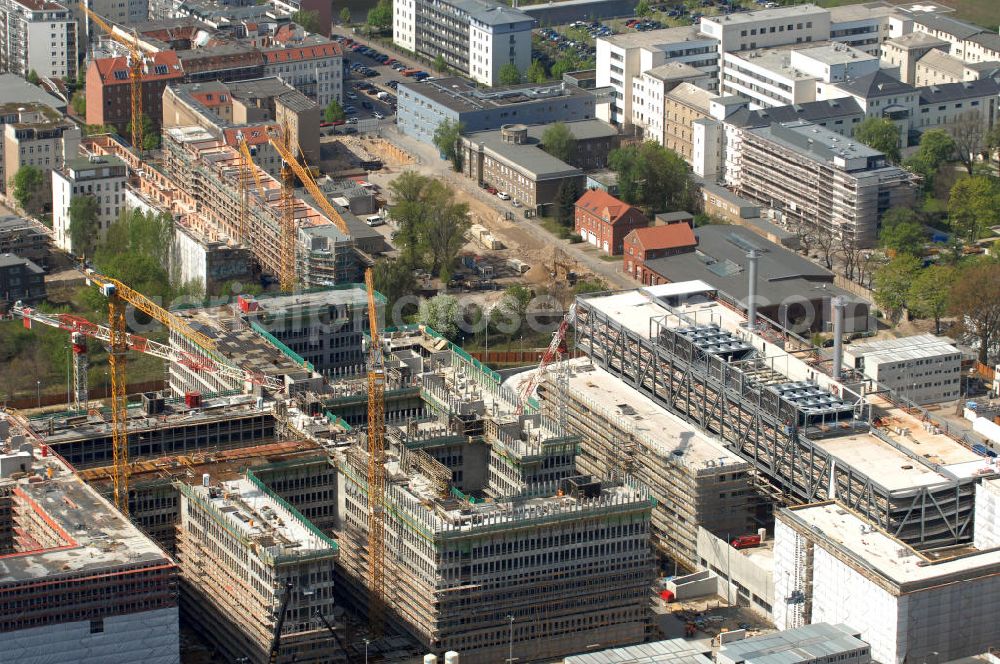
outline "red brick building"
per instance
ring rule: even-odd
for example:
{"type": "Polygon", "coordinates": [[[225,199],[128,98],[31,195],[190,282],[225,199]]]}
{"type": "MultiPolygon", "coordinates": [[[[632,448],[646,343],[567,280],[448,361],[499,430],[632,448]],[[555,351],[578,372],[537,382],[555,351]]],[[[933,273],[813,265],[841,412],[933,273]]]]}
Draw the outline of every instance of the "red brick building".
{"type": "MultiPolygon", "coordinates": [[[[131,120],[131,90],[129,69],[125,56],[92,60],[89,64],[86,77],[86,123],[94,125],[113,125],[121,135],[125,136],[127,127],[131,120]]],[[[161,123],[163,91],[169,83],[183,81],[184,74],[175,51],[163,51],[149,55],[142,81],[142,99],[143,111],[158,132],[161,123]]]]}
{"type": "Polygon", "coordinates": [[[681,222],[632,230],[624,239],[623,267],[625,272],[644,285],[657,285],[668,281],[646,266],[646,261],[695,250],[697,241],[692,228],[688,223],[681,222]]]}
{"type": "Polygon", "coordinates": [[[636,208],[621,201],[603,190],[589,190],[576,201],[575,218],[575,231],[587,242],[612,255],[622,255],[624,239],[634,229],[643,228],[649,225],[649,219],[636,208]]]}

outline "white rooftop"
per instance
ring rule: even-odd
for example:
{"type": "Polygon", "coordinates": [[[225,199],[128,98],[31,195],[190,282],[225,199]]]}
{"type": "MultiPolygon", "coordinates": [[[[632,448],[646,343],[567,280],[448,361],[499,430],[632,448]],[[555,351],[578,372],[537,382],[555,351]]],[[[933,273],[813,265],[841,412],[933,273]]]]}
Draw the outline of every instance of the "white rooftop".
{"type": "Polygon", "coordinates": [[[881,362],[928,358],[946,354],[960,354],[952,339],[928,334],[910,336],[880,340],[851,345],[844,350],[848,355],[857,358],[863,357],[867,360],[876,358],[881,362]]]}
{"type": "Polygon", "coordinates": [[[785,18],[800,18],[807,15],[824,14],[828,11],[812,4],[790,6],[746,12],[741,12],[709,17],[703,17],[702,21],[719,24],[724,26],[746,24],[785,18]]]}
{"type": "Polygon", "coordinates": [[[954,559],[945,558],[935,562],[903,542],[872,527],[869,523],[837,503],[828,502],[783,510],[778,518],[797,522],[812,530],[820,541],[827,540],[849,554],[851,564],[864,566],[897,585],[914,584],[925,585],[946,576],[950,582],[965,578],[974,578],[987,573],[994,574],[1000,573],[1000,549],[954,559]]]}
{"type": "Polygon", "coordinates": [[[598,38],[598,41],[604,41],[621,48],[648,48],[655,49],[659,47],[665,48],[675,44],[692,41],[713,40],[715,39],[703,34],[694,26],[680,26],[682,27],[669,28],[639,32],[632,32],[598,38]]]}

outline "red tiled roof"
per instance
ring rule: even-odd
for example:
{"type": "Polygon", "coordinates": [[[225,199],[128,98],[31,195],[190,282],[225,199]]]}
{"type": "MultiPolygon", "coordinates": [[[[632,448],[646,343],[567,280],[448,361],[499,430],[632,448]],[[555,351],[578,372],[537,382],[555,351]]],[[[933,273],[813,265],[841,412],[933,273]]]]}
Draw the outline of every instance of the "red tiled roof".
{"type": "Polygon", "coordinates": [[[586,192],[577,200],[576,206],[590,213],[607,220],[613,225],[633,207],[602,190],[594,189],[586,192]]]}
{"type": "MultiPolygon", "coordinates": [[[[178,79],[183,77],[183,71],[175,51],[161,51],[149,55],[146,68],[142,78],[143,82],[178,79]]],[[[113,57],[94,60],[93,63],[97,68],[103,85],[130,85],[129,69],[126,57],[113,57]]]]}
{"type": "Polygon", "coordinates": [[[686,223],[673,224],[634,229],[628,236],[634,235],[644,250],[654,250],[680,248],[695,245],[697,241],[690,225],[686,223]]]}
{"type": "Polygon", "coordinates": [[[296,47],[269,49],[262,52],[266,64],[282,62],[300,61],[318,59],[342,55],[342,50],[339,44],[331,42],[322,44],[296,47]]]}

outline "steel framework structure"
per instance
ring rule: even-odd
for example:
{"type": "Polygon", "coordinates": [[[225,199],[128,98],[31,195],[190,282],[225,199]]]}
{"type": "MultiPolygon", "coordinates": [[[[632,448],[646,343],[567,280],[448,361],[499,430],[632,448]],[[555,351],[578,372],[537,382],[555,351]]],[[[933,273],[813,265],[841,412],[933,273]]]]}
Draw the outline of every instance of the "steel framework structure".
{"type": "Polygon", "coordinates": [[[892,490],[813,443],[817,439],[868,431],[923,465],[945,476],[944,469],[892,441],[870,426],[871,408],[862,398],[856,404],[843,403],[812,382],[793,382],[772,368],[749,344],[742,348],[724,344],[708,347],[695,342],[701,329],[676,312],[649,320],[648,339],[589,304],[587,295],[577,298],[576,324],[577,344],[594,362],[659,404],[718,437],[754,466],[759,477],[781,500],[795,504],[835,498],[870,519],[886,531],[918,549],[971,542],[975,478],[946,478],[939,484],[892,490]],[[820,414],[804,405],[801,396],[824,399],[828,407],[820,414]],[[667,326],[667,316],[674,317],[675,326],[667,326]]]}

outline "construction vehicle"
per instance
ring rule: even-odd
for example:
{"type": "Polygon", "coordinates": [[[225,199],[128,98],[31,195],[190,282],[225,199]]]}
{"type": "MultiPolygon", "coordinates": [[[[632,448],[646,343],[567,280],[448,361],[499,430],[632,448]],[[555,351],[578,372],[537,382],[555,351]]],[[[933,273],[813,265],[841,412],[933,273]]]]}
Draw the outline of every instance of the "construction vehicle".
{"type": "Polygon", "coordinates": [[[550,364],[566,355],[568,351],[566,336],[570,325],[575,321],[576,305],[574,304],[570,308],[554,333],[549,345],[543,355],[536,370],[523,385],[518,400],[515,413],[519,416],[523,414],[528,402],[545,373],[550,364]]]}
{"type": "Polygon", "coordinates": [[[124,47],[127,53],[127,62],[129,71],[131,100],[131,140],[133,149],[137,154],[141,164],[143,153],[143,140],[142,79],[147,58],[147,51],[152,52],[152,48],[146,46],[141,43],[134,31],[130,36],[116,30],[102,17],[90,9],[85,2],[79,2],[79,8],[113,40],[124,47]]]}
{"type": "Polygon", "coordinates": [[[287,580],[284,590],[278,609],[274,631],[268,654],[268,660],[269,664],[276,664],[280,647],[283,626],[287,615],[288,606],[293,588],[293,583],[287,580]]]}
{"type": "MultiPolygon", "coordinates": [[[[374,635],[381,635],[385,614],[385,580],[384,503],[385,481],[385,408],[384,399],[386,375],[381,337],[378,330],[373,271],[369,267],[365,273],[370,333],[368,384],[367,470],[369,519],[368,540],[369,584],[370,595],[369,610],[369,627],[374,635]]],[[[350,231],[344,219],[319,188],[308,167],[300,164],[287,140],[287,131],[282,135],[272,131],[268,138],[283,160],[283,169],[287,169],[298,178],[327,216],[343,233],[350,235],[350,231]]]]}

